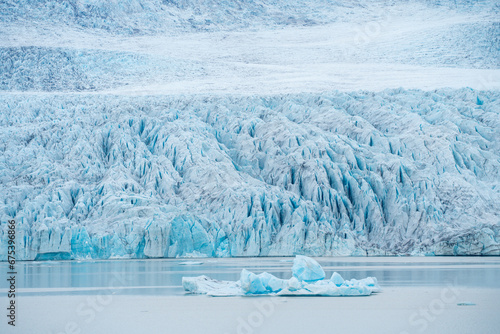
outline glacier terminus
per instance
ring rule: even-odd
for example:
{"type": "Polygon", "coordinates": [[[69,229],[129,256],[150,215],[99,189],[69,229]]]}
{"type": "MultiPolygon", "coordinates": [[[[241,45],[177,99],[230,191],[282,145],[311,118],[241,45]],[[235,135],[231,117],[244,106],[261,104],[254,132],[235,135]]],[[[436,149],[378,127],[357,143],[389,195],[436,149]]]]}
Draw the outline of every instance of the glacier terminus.
{"type": "MultiPolygon", "coordinates": [[[[1,208],[4,219],[16,219],[21,259],[128,258],[198,256],[345,255],[499,255],[500,107],[499,93],[464,89],[458,90],[443,89],[431,92],[398,89],[379,92],[304,94],[262,97],[192,97],[31,96],[2,95],[0,188],[3,198],[1,208]]],[[[7,229],[3,229],[2,240],[7,240],[7,229]]],[[[5,248],[1,248],[2,259],[6,258],[5,248]]]]}
{"type": "Polygon", "coordinates": [[[270,256],[500,255],[500,84],[499,7],[497,1],[299,1],[245,2],[184,0],[68,1],[22,1],[0,1],[0,260],[7,260],[8,220],[16,220],[17,260],[270,256]]]}

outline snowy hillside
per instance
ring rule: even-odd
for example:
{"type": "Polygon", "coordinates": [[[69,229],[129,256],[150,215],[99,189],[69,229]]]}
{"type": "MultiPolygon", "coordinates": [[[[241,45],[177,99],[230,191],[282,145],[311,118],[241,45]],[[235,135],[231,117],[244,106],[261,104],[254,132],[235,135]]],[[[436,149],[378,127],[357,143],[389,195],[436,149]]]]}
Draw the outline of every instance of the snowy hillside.
{"type": "Polygon", "coordinates": [[[498,5],[495,1],[473,0],[462,0],[372,1],[360,0],[342,1],[320,0],[301,0],[297,1],[281,0],[220,1],[214,0],[31,0],[5,0],[0,3],[0,16],[4,22],[37,25],[43,24],[60,25],[125,35],[145,35],[162,33],[173,34],[204,31],[208,32],[287,27],[292,26],[310,26],[323,25],[335,22],[362,22],[386,15],[388,10],[414,14],[422,12],[430,15],[429,9],[435,10],[441,14],[472,13],[485,13],[498,14],[498,5]]]}
{"type": "Polygon", "coordinates": [[[0,91],[48,92],[61,91],[103,91],[118,94],[174,94],[211,93],[257,94],[363,90],[380,90],[399,87],[421,89],[470,87],[478,90],[500,89],[500,32],[499,7],[496,1],[434,4],[423,2],[396,2],[390,5],[375,1],[342,2],[318,1],[274,1],[264,7],[263,2],[230,2],[226,3],[199,1],[174,2],[146,1],[51,1],[1,2],[0,41],[0,91]],[[181,20],[185,16],[204,14],[218,24],[208,30],[193,26],[181,20]],[[306,24],[298,18],[284,24],[276,24],[277,20],[298,15],[314,20],[315,24],[306,24]],[[140,28],[141,33],[127,34],[123,30],[140,28]],[[243,8],[237,11],[230,9],[237,4],[243,8]],[[180,20],[178,24],[169,21],[180,20]]]}
{"type": "Polygon", "coordinates": [[[17,221],[18,259],[207,256],[438,254],[442,255],[500,255],[500,25],[496,1],[400,2],[264,1],[237,2],[193,1],[2,1],[0,5],[0,260],[6,260],[7,219],[17,221]]]}

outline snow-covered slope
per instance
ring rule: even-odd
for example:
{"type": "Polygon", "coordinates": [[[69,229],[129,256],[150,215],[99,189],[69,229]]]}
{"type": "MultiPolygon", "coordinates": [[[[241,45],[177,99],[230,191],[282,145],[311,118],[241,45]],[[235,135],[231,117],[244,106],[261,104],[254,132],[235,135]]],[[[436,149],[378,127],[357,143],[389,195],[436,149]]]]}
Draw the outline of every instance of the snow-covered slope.
{"type": "Polygon", "coordinates": [[[267,1],[261,0],[239,1],[215,0],[39,0],[5,0],[0,3],[0,17],[3,21],[30,25],[37,24],[63,25],[124,35],[137,35],[167,33],[230,31],[250,29],[275,28],[294,26],[310,26],[323,25],[334,22],[362,22],[387,14],[387,10],[410,13],[426,12],[429,16],[429,8],[436,10],[441,14],[450,13],[498,13],[498,4],[494,1],[468,0],[460,0],[372,1],[360,0],[342,1],[320,0],[277,0],[267,1]]]}
{"type": "Polygon", "coordinates": [[[189,1],[117,1],[80,0],[74,1],[0,1],[0,260],[6,260],[7,219],[17,219],[18,259],[208,256],[436,254],[477,254],[500,255],[500,57],[498,5],[495,1],[406,2],[258,1],[241,2],[189,1]]]}
{"type": "Polygon", "coordinates": [[[470,87],[481,90],[500,89],[500,26],[498,6],[496,1],[434,4],[424,2],[348,1],[344,2],[316,1],[284,1],[239,3],[243,19],[234,16],[229,3],[190,1],[178,4],[156,1],[95,1],[16,1],[10,6],[2,2],[0,29],[0,91],[104,91],[119,94],[168,94],[215,93],[254,94],[316,92],[336,90],[351,91],[359,89],[379,91],[388,88],[430,89],[451,87],[455,88],[470,87]],[[189,16],[193,9],[220,21],[216,29],[206,30],[195,28],[184,22],[180,26],[156,23],[189,16]],[[292,20],[286,24],[276,24],[277,18],[287,18],[296,15],[310,17],[318,22],[313,25],[303,25],[301,20],[292,20]],[[64,5],[69,8],[87,8],[85,14],[62,13],[53,8],[64,5]],[[141,27],[142,34],[119,34],[123,27],[141,27]],[[110,29],[105,29],[93,20],[105,20],[110,29]],[[255,12],[256,19],[246,12],[255,12]]]}

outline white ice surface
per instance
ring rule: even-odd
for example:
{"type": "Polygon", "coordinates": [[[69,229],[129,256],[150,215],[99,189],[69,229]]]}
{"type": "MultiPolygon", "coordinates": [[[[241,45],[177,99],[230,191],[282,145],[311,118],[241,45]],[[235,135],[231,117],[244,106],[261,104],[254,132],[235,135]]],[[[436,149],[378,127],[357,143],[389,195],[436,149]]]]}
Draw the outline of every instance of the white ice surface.
{"type": "MultiPolygon", "coordinates": [[[[497,320],[500,295],[499,289],[461,288],[456,298],[445,286],[439,287],[393,287],[385,289],[383,293],[367,298],[324,298],[310,297],[292,298],[286,297],[236,298],[209,298],[205,296],[174,296],[114,295],[110,298],[99,294],[70,295],[27,296],[18,299],[19,316],[16,328],[7,325],[5,321],[0,323],[0,331],[7,334],[43,332],[47,333],[64,332],[67,326],[81,329],[82,333],[104,334],[113,333],[139,333],[146,329],[152,333],[163,333],[180,334],[201,332],[208,334],[255,332],[265,334],[286,333],[295,334],[311,332],[327,332],[332,330],[332,318],[337,332],[359,334],[368,332],[377,334],[398,333],[430,333],[434,334],[449,333],[463,334],[476,333],[496,333],[498,326],[497,320]],[[106,301],[106,305],[98,304],[98,311],[94,311],[89,302],[106,301]],[[476,306],[457,306],[461,301],[473,301],[476,306]],[[445,290],[445,302],[441,301],[445,290]]],[[[5,305],[8,301],[5,296],[0,296],[0,303],[5,305]]]]}
{"type": "MultiPolygon", "coordinates": [[[[10,91],[89,91],[133,95],[156,94],[226,93],[235,94],[270,94],[340,90],[344,91],[365,90],[376,91],[388,88],[425,89],[470,87],[479,90],[500,89],[498,4],[494,1],[458,3],[452,1],[439,4],[424,1],[387,3],[382,1],[335,2],[317,1],[303,1],[297,2],[277,1],[270,4],[246,3],[239,15],[246,10],[263,11],[252,18],[243,16],[250,21],[246,27],[235,27],[232,20],[236,14],[230,10],[231,3],[218,3],[205,9],[204,15],[215,15],[219,22],[202,27],[191,24],[183,25],[166,21],[176,17],[182,20],[179,7],[151,0],[143,4],[145,14],[149,8],[149,21],[136,13],[133,22],[127,21],[122,10],[140,11],[136,0],[128,0],[121,6],[103,1],[95,1],[98,10],[75,18],[52,9],[44,20],[33,23],[27,18],[38,14],[35,9],[28,10],[21,4],[3,9],[3,21],[0,27],[0,89],[10,91]],[[278,23],[282,18],[311,15],[312,21],[308,24],[299,19],[278,23]],[[101,26],[100,15],[109,11],[108,29],[92,28],[101,26]],[[135,24],[140,32],[126,33],[122,27],[135,24]],[[62,24],[58,19],[67,18],[61,29],[53,28],[62,24]],[[164,27],[154,21],[151,17],[164,22],[164,27]],[[91,25],[81,20],[96,20],[91,25]],[[165,15],[170,10],[174,16],[165,15]]],[[[186,1],[184,13],[207,6],[206,2],[186,1]]]]}

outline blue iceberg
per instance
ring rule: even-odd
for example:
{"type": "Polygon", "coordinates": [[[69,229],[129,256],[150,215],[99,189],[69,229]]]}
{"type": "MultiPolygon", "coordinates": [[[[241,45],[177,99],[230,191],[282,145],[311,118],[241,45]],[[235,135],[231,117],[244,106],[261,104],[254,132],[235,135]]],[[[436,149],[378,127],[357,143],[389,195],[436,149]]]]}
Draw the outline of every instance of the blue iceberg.
{"type": "Polygon", "coordinates": [[[380,291],[380,287],[375,277],[369,277],[359,280],[354,279],[348,280],[344,280],[341,275],[335,272],[329,280],[325,280],[325,274],[323,268],[314,260],[308,257],[299,255],[294,260],[292,269],[293,275],[290,279],[286,280],[278,278],[271,274],[266,272],[259,274],[255,274],[243,268],[239,281],[222,281],[212,279],[206,276],[190,277],[182,277],[182,285],[186,292],[196,294],[204,294],[212,296],[251,296],[260,295],[283,296],[367,296],[380,291]]]}
{"type": "Polygon", "coordinates": [[[341,286],[345,282],[341,275],[336,272],[335,271],[332,275],[332,276],[329,280],[337,286],[341,286]]]}
{"type": "Polygon", "coordinates": [[[293,263],[292,270],[293,276],[297,278],[300,281],[312,282],[324,279],[325,277],[325,273],[323,269],[318,262],[311,258],[301,255],[297,255],[293,263]]]}
{"type": "Polygon", "coordinates": [[[245,269],[243,269],[241,273],[240,281],[240,285],[243,291],[247,294],[265,294],[269,293],[278,292],[282,290],[286,287],[287,281],[276,277],[273,275],[266,272],[257,275],[245,269]]]}

